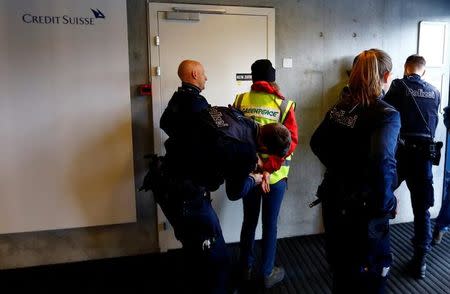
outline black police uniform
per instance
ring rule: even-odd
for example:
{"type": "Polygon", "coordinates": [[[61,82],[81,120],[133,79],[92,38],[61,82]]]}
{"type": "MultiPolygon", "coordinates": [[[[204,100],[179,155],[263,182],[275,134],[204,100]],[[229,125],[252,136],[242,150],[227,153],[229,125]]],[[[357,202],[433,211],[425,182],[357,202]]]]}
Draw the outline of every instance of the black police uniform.
{"type": "Polygon", "coordinates": [[[418,74],[413,74],[402,79],[397,79],[392,82],[391,86],[384,99],[388,103],[398,110],[401,116],[401,128],[400,135],[402,144],[399,144],[397,156],[398,187],[404,179],[410,191],[412,205],[414,216],[414,236],[413,241],[415,257],[423,256],[430,250],[431,236],[431,230],[429,208],[434,205],[434,194],[433,185],[432,164],[427,155],[428,151],[429,142],[433,140],[438,120],[438,110],[440,102],[440,94],[438,90],[428,83],[422,80],[418,74]]]}
{"type": "Polygon", "coordinates": [[[164,130],[171,140],[178,138],[183,138],[184,132],[189,124],[188,122],[192,120],[191,114],[197,113],[209,107],[210,106],[205,98],[200,93],[200,89],[193,85],[182,82],[182,86],[174,93],[160,119],[160,127],[164,130]]]}
{"type": "Polygon", "coordinates": [[[200,89],[190,84],[183,83],[173,95],[160,119],[160,126],[169,137],[165,142],[166,154],[163,160],[162,168],[164,175],[159,184],[165,186],[157,192],[153,190],[158,203],[174,229],[176,238],[182,243],[184,254],[184,280],[181,286],[187,293],[219,293],[225,289],[227,280],[228,257],[218,218],[211,205],[209,191],[203,186],[196,183],[188,176],[192,163],[188,161],[191,157],[190,151],[183,148],[182,144],[192,139],[187,135],[190,127],[192,127],[195,115],[210,106],[207,101],[200,93],[200,89]]]}
{"type": "Polygon", "coordinates": [[[154,195],[160,200],[163,211],[174,228],[176,237],[182,242],[185,255],[186,276],[187,288],[183,285],[184,291],[199,293],[224,293],[227,287],[229,268],[229,257],[217,215],[212,207],[209,192],[215,190],[226,180],[226,189],[230,199],[238,199],[254,186],[254,181],[248,174],[254,170],[257,161],[255,140],[258,129],[256,124],[237,111],[225,108],[211,107],[201,95],[199,89],[191,85],[183,84],[173,96],[162,116],[160,123],[161,127],[170,137],[165,143],[167,153],[164,159],[163,169],[166,176],[160,184],[165,186],[160,196],[154,195]]]}
{"type": "MultiPolygon", "coordinates": [[[[325,118],[313,135],[310,143],[312,150],[326,167],[324,179],[318,190],[317,196],[322,200],[322,210],[325,232],[327,257],[333,273],[333,293],[383,293],[385,289],[385,281],[392,261],[389,237],[389,219],[393,217],[396,207],[396,199],[393,193],[393,186],[396,180],[395,161],[395,148],[400,127],[399,113],[379,99],[370,106],[348,105],[342,100],[328,111],[325,118]]],[[[348,88],[344,88],[343,96],[350,95],[348,88]]]]}

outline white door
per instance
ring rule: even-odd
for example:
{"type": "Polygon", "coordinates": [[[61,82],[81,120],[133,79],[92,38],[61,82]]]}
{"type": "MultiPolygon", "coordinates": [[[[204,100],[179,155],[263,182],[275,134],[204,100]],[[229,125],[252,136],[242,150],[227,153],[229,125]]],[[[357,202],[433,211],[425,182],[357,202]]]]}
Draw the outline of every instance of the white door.
{"type": "MultiPolygon", "coordinates": [[[[206,84],[206,88],[202,93],[211,105],[227,105],[232,103],[236,94],[250,90],[251,81],[243,81],[237,78],[237,74],[250,74],[250,66],[256,59],[267,58],[274,62],[274,8],[258,8],[200,5],[149,3],[149,41],[153,110],[155,149],[160,155],[164,153],[163,141],[168,137],[159,129],[159,120],[162,113],[175,90],[180,86],[180,81],[177,75],[177,69],[180,62],[185,59],[192,59],[200,61],[204,66],[208,80],[206,84]]],[[[242,201],[231,202],[227,199],[223,187],[212,194],[213,205],[219,217],[226,242],[238,242],[242,220],[242,201]]],[[[175,239],[173,232],[158,207],[158,219],[159,243],[161,251],[180,247],[180,243],[175,239]]],[[[256,234],[260,235],[260,228],[256,234]]]]}

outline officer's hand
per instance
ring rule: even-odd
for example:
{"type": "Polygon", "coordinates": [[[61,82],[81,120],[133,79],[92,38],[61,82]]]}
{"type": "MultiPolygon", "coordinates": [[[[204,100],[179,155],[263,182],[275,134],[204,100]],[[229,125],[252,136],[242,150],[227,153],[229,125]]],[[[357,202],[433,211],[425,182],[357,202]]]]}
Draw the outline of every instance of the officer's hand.
{"type": "Polygon", "coordinates": [[[270,191],[270,173],[269,173],[265,171],[262,175],[262,180],[261,187],[263,192],[265,193],[269,193],[270,191]]]}
{"type": "Polygon", "coordinates": [[[261,184],[263,179],[263,175],[260,173],[253,172],[248,175],[251,176],[254,180],[256,185],[257,185],[261,184]]]}

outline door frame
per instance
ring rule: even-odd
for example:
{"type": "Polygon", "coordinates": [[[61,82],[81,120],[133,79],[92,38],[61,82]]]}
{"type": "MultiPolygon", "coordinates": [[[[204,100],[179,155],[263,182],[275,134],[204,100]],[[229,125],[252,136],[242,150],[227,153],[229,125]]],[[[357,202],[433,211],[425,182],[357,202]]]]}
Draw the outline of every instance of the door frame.
{"type": "MultiPolygon", "coordinates": [[[[155,38],[158,34],[158,12],[169,11],[175,11],[174,8],[184,10],[194,11],[202,13],[250,15],[267,16],[267,57],[271,60],[275,68],[275,8],[269,8],[232,6],[212,5],[183,4],[173,3],[164,3],[148,2],[148,48],[149,56],[148,60],[149,72],[149,81],[152,86],[152,102],[153,124],[154,152],[160,155],[164,154],[164,146],[162,130],[160,129],[159,120],[163,111],[163,100],[161,96],[161,80],[157,73],[157,69],[160,65],[160,57],[159,46],[157,46],[155,38]]],[[[157,208],[157,227],[159,248],[160,252],[165,252],[169,249],[165,237],[161,234],[166,230],[167,220],[158,205],[157,208]]]]}
{"type": "MultiPolygon", "coordinates": [[[[440,92],[441,96],[441,100],[438,113],[443,114],[443,108],[449,105],[450,89],[450,57],[448,52],[450,35],[448,22],[434,21],[420,21],[419,26],[417,50],[417,54],[424,56],[427,63],[426,67],[425,80],[427,80],[427,74],[439,74],[441,79],[440,86],[434,85],[440,92]],[[430,42],[426,38],[427,37],[426,28],[430,29],[432,28],[443,29],[442,39],[443,43],[443,48],[432,48],[435,50],[439,50],[441,52],[433,52],[432,56],[438,53],[441,58],[440,62],[434,64],[428,60],[428,56],[431,54],[425,50],[427,42],[430,42]],[[426,39],[421,39],[423,35],[426,39]]],[[[444,162],[440,164],[435,173],[438,176],[442,176],[442,184],[436,182],[439,178],[435,176],[435,190],[436,190],[437,183],[442,190],[440,194],[435,191],[435,198],[438,194],[441,198],[435,200],[435,203],[441,202],[445,192],[446,180],[449,161],[448,163],[450,151],[448,131],[443,124],[443,120],[440,118],[436,132],[436,137],[438,137],[440,132],[442,132],[441,137],[436,139],[441,139],[445,144],[444,148],[445,152],[444,157],[444,162]]],[[[436,204],[430,211],[433,217],[437,216],[440,206],[436,204]]]]}

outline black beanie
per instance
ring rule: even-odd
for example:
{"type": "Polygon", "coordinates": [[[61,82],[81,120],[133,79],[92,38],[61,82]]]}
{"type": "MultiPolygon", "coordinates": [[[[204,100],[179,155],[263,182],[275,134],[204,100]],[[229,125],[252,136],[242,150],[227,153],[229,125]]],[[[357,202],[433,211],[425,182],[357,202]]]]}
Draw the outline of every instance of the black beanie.
{"type": "Polygon", "coordinates": [[[254,62],[251,67],[252,77],[253,82],[260,81],[274,82],[275,80],[275,70],[272,66],[270,60],[266,59],[261,59],[254,62]]]}

